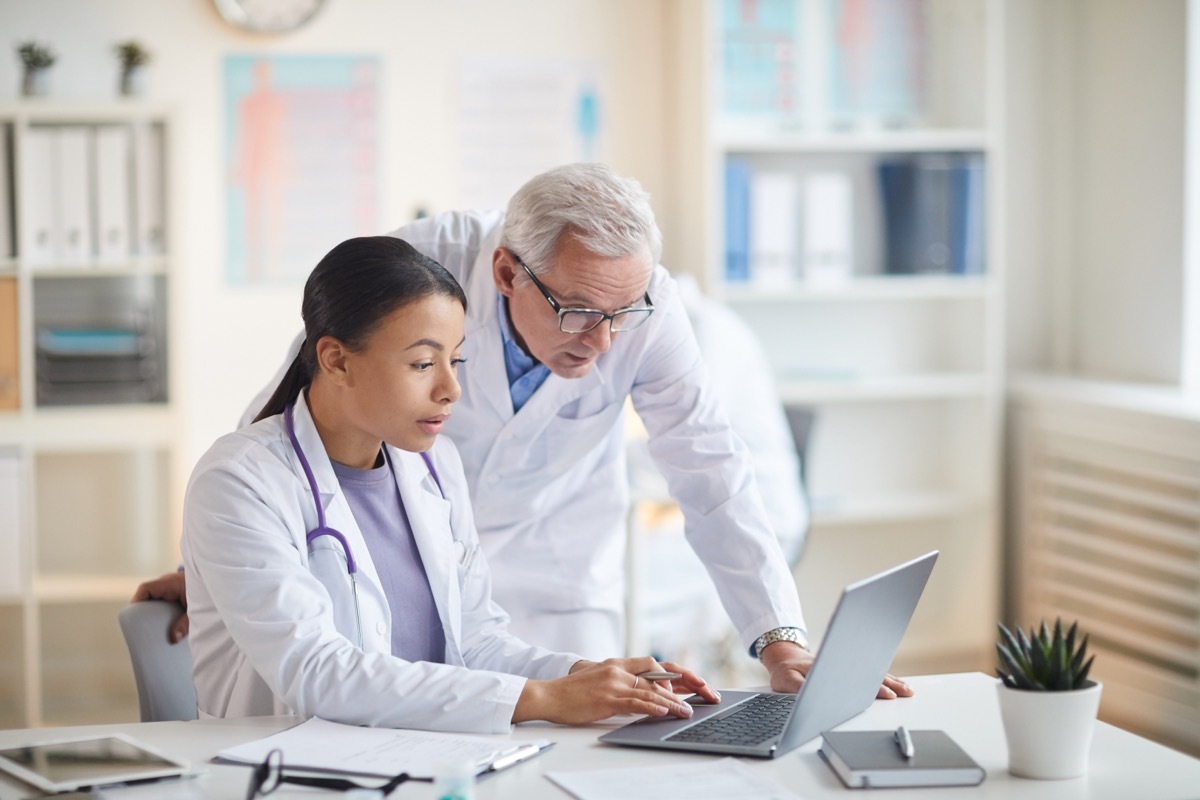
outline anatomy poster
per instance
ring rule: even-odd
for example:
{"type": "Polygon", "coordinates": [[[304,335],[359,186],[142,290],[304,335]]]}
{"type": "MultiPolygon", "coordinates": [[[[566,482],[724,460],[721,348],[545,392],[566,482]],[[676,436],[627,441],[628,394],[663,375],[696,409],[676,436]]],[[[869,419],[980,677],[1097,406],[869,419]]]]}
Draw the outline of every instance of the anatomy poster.
{"type": "Polygon", "coordinates": [[[337,243],[349,237],[379,233],[379,62],[372,56],[289,56],[236,55],[225,59],[227,242],[227,281],[234,286],[302,283],[318,260],[337,243]]]}

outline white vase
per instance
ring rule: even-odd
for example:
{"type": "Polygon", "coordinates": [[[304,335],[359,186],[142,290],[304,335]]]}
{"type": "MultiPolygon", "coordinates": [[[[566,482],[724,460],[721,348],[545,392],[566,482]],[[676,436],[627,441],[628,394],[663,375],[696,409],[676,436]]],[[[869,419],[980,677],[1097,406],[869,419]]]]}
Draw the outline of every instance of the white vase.
{"type": "Polygon", "coordinates": [[[26,97],[38,97],[47,95],[49,91],[49,68],[31,68],[27,67],[23,73],[22,86],[22,95],[26,97]]]}
{"type": "Polygon", "coordinates": [[[1009,753],[1009,772],[1020,777],[1038,779],[1056,780],[1080,777],[1088,771],[1088,756],[1103,685],[1097,681],[1089,681],[1086,688],[1070,691],[1052,692],[1012,689],[997,681],[999,702],[1009,753]]]}
{"type": "Polygon", "coordinates": [[[140,66],[136,66],[122,69],[120,76],[119,89],[120,95],[128,97],[135,97],[143,95],[145,91],[146,77],[146,73],[144,68],[140,66]]]}

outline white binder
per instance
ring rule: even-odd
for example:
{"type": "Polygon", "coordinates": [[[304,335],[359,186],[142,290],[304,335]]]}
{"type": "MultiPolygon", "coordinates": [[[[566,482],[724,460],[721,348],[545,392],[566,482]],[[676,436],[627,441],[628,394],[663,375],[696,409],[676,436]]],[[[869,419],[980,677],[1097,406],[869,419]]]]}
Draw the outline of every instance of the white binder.
{"type": "Polygon", "coordinates": [[[754,283],[764,287],[785,286],[795,280],[798,263],[799,183],[795,174],[784,172],[757,172],[752,176],[750,205],[751,219],[750,252],[750,277],[754,283]]]}
{"type": "Polygon", "coordinates": [[[819,284],[832,284],[847,281],[851,278],[853,270],[853,196],[850,175],[839,172],[816,172],[808,175],[804,183],[804,223],[803,227],[804,249],[804,276],[807,281],[819,284]]]}
{"type": "Polygon", "coordinates": [[[54,187],[56,182],[58,141],[58,128],[37,126],[26,129],[21,140],[21,181],[26,197],[24,208],[27,216],[23,226],[24,235],[21,240],[22,258],[33,267],[44,267],[52,265],[55,260],[55,237],[57,212],[54,187]]]}
{"type": "Polygon", "coordinates": [[[165,228],[165,152],[162,126],[151,123],[137,123],[133,127],[135,227],[135,252],[142,257],[160,255],[166,253],[165,228]]]}
{"type": "Polygon", "coordinates": [[[59,130],[58,174],[54,186],[59,212],[55,251],[57,259],[62,265],[79,265],[91,262],[94,253],[92,216],[91,147],[91,129],[83,126],[63,126],[59,130]]]}
{"type": "Polygon", "coordinates": [[[128,125],[98,126],[95,131],[96,181],[96,226],[97,260],[102,263],[112,263],[128,260],[131,254],[132,209],[131,204],[132,165],[131,158],[131,134],[128,125]]]}
{"type": "Polygon", "coordinates": [[[24,561],[23,537],[21,529],[21,517],[22,499],[20,472],[21,461],[19,453],[12,451],[0,451],[0,554],[5,555],[0,560],[0,598],[9,598],[20,595],[22,588],[22,572],[24,561]]]}

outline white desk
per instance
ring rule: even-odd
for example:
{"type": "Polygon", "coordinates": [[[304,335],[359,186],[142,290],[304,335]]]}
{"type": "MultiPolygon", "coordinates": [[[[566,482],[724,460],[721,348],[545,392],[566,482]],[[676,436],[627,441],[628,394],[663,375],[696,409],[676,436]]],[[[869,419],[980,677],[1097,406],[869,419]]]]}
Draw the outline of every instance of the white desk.
{"type": "MultiPolygon", "coordinates": [[[[943,728],[988,771],[988,778],[978,787],[853,792],[844,788],[816,752],[820,739],[775,760],[744,759],[753,769],[767,772],[806,800],[825,798],[885,797],[889,800],[913,798],[1012,798],[1144,800],[1200,798],[1200,761],[1103,723],[1097,723],[1087,777],[1068,781],[1034,781],[1015,778],[1007,773],[1007,750],[1001,726],[994,679],[980,672],[916,677],[909,680],[918,693],[915,698],[875,702],[869,710],[845,724],[841,729],[891,729],[902,723],[911,728],[943,728]]],[[[476,789],[479,800],[557,798],[570,797],[542,775],[548,771],[595,769],[714,759],[718,757],[636,749],[597,744],[596,738],[606,727],[601,725],[572,728],[523,724],[515,729],[513,739],[549,738],[558,744],[541,756],[482,780],[476,789]]],[[[96,726],[35,733],[84,733],[124,731],[176,756],[204,765],[220,748],[266,736],[292,723],[284,718],[245,719],[96,726]]],[[[192,780],[155,783],[153,793],[138,797],[243,798],[249,775],[248,768],[208,764],[206,774],[192,780]]],[[[434,798],[433,788],[426,782],[401,785],[390,797],[399,800],[434,798]]],[[[38,796],[18,783],[0,780],[0,800],[38,796]]],[[[338,795],[301,789],[289,791],[286,785],[271,797],[334,797],[338,795]]],[[[28,737],[31,731],[0,731],[0,746],[16,745],[28,737]]]]}

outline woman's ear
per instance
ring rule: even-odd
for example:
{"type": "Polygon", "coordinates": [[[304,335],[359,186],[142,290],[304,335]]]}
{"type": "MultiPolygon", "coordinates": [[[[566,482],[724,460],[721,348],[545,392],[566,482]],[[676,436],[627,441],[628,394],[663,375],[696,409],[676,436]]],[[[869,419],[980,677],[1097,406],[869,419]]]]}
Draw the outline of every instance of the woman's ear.
{"type": "Polygon", "coordinates": [[[348,352],[343,343],[331,336],[324,336],[319,339],[316,345],[317,370],[336,385],[346,385],[348,379],[347,358],[348,352]]]}

